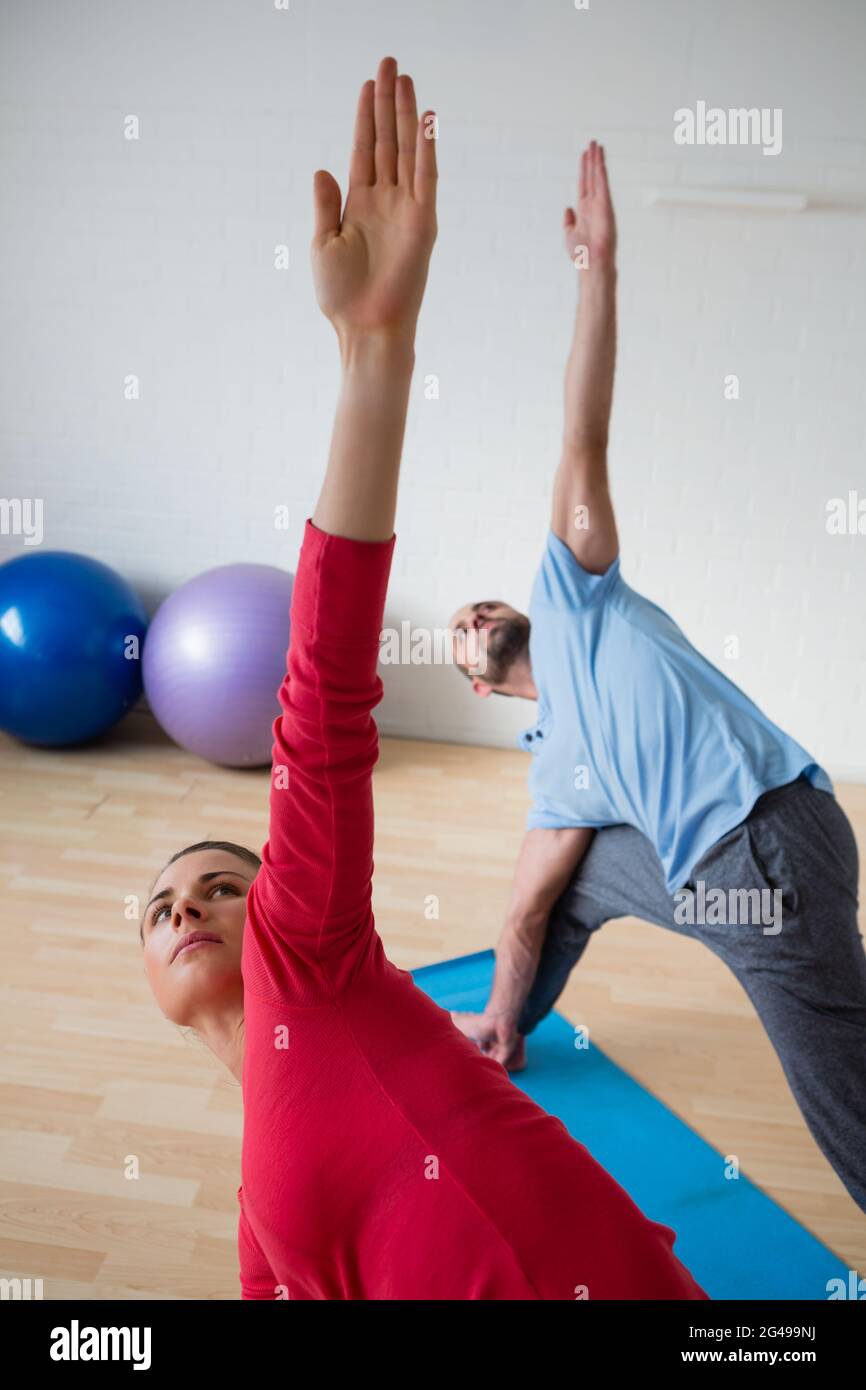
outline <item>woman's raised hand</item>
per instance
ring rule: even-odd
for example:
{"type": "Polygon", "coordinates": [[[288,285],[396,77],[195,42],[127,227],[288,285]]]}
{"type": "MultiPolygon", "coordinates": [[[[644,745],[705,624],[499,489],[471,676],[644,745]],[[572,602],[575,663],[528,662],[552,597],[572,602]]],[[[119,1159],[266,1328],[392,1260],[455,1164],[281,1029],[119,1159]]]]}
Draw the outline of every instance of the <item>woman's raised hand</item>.
{"type": "Polygon", "coordinates": [[[437,233],[436,210],[437,167],[435,150],[436,118],[426,111],[419,122],[412,78],[398,74],[394,58],[383,58],[375,81],[365,82],[359,97],[347,195],[341,218],[341,190],[329,172],[320,169],[314,176],[315,230],[311,250],[314,281],[319,304],[342,340],[370,332],[398,337],[412,337],[423,296],[431,253],[437,233]]]}

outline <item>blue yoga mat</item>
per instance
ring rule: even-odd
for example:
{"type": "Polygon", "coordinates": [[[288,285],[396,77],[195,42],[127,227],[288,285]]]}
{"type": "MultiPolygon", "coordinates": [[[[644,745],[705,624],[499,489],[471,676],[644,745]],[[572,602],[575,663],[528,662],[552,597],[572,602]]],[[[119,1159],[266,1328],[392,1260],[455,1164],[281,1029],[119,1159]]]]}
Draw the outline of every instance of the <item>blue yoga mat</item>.
{"type": "MultiPolygon", "coordinates": [[[[530,1037],[527,1070],[513,1075],[514,1082],[548,1112],[555,1114],[627,1191],[647,1216],[672,1227],[677,1234],[676,1253],[712,1299],[782,1300],[791,1299],[827,1300],[829,1280],[840,1279],[848,1286],[848,1269],[837,1256],[745,1177],[725,1180],[724,1157],[592,1044],[585,1051],[574,1048],[574,1029],[562,1016],[552,1012],[530,1037]]],[[[493,951],[486,951],[413,971],[417,983],[441,1008],[480,1012],[488,999],[494,964],[493,951]]]]}

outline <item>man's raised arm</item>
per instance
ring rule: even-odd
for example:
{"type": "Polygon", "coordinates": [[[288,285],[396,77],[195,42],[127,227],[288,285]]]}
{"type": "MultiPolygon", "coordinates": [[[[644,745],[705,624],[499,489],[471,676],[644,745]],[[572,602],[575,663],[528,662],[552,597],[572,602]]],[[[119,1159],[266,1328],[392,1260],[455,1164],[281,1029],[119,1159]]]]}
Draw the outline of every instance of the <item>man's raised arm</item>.
{"type": "Polygon", "coordinates": [[[564,223],[565,245],[581,283],[573,343],[565,372],[563,451],[555,480],[551,529],[569,548],[586,571],[602,574],[618,555],[618,538],[607,478],[607,443],[613,391],[616,344],[616,228],[602,148],[593,141],[581,157],[577,209],[566,208],[564,223]]]}

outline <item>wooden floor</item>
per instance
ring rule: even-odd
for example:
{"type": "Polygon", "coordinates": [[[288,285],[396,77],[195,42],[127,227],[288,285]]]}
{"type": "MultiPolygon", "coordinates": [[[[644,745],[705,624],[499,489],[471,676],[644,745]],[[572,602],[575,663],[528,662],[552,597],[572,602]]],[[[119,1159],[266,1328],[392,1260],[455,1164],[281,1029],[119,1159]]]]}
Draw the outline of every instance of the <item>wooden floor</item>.
{"type": "MultiPolygon", "coordinates": [[[[242,1113],[239,1086],[207,1051],[162,1019],[144,981],[136,923],[123,917],[126,898],[141,895],[172,851],[203,838],[230,838],[260,850],[266,835],[267,772],[223,772],[173,747],[145,713],[135,713],[98,745],[49,753],[21,747],[0,735],[0,895],[3,923],[0,1067],[0,1277],[43,1278],[45,1298],[214,1299],[238,1298],[235,1245],[242,1113]],[[124,1177],[132,1155],[139,1161],[140,1177],[124,1177]]],[[[560,1008],[571,1021],[588,1024],[595,1043],[725,1155],[736,1154],[745,1173],[856,1269],[866,1269],[866,1221],[810,1138],[787,1087],[779,1064],[740,986],[711,952],[688,940],[631,919],[604,926],[573,976],[560,1008]]],[[[409,968],[491,946],[500,926],[527,804],[525,755],[516,752],[386,739],[376,776],[377,836],[375,905],[378,927],[396,964],[409,968]],[[428,921],[423,907],[430,893],[440,898],[439,919],[428,921]]],[[[866,787],[841,787],[838,796],[852,818],[866,862],[866,787]]]]}

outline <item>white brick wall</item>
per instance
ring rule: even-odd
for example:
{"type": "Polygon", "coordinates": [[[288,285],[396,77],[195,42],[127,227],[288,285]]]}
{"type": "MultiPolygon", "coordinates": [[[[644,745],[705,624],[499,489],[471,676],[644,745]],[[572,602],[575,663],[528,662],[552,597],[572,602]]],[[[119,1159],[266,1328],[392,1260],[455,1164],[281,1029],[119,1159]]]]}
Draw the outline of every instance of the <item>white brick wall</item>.
{"type": "MultiPolygon", "coordinates": [[[[561,423],[561,378],[572,325],[574,279],[559,242],[562,208],[572,200],[578,152],[592,135],[606,144],[621,228],[621,330],[611,460],[626,579],[670,610],[696,644],[839,776],[866,778],[864,627],[866,536],[827,536],[826,499],[866,488],[863,372],[866,343],[866,10],[860,0],[658,0],[592,0],[584,13],[567,1],[292,0],[288,14],[264,0],[153,0],[149,2],[6,0],[2,15],[2,356],[0,360],[0,495],[44,497],[47,547],[85,550],[122,570],[153,607],[177,584],[210,565],[248,559],[292,566],[323,468],[337,383],[336,346],[315,305],[308,268],[312,171],[325,165],[343,182],[356,89],[387,51],[415,76],[421,102],[440,111],[441,225],[421,327],[388,619],[441,627],[458,602],[495,595],[524,606],[544,539],[561,423]],[[782,107],[784,150],[774,159],[755,148],[679,148],[672,139],[674,109],[702,100],[721,106],[782,107]],[[803,214],[645,206],[647,188],[678,183],[804,191],[817,205],[803,214]],[[740,636],[740,660],[726,663],[721,644],[728,633],[740,636]],[[123,400],[125,374],[141,376],[141,400],[123,400]],[[742,399],[723,400],[723,377],[738,373],[742,399]],[[290,506],[291,532],[273,530],[276,504],[290,506]],[[291,269],[273,270],[275,244],[289,244],[291,269]],[[423,399],[426,373],[440,376],[440,400],[423,399]],[[139,116],[141,139],[123,140],[126,115],[139,116]]],[[[525,702],[479,701],[452,670],[389,667],[380,724],[385,732],[505,744],[534,714],[525,702]]],[[[0,535],[0,560],[19,552],[21,538],[0,535]]]]}

